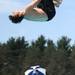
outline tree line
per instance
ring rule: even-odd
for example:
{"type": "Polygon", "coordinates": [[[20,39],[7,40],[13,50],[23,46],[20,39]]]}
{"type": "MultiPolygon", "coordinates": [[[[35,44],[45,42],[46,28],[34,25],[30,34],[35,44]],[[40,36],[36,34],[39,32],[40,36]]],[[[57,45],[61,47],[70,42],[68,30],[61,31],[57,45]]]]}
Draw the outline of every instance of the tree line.
{"type": "Polygon", "coordinates": [[[0,43],[0,75],[24,75],[24,73],[30,66],[37,65],[41,65],[39,66],[44,67],[47,71],[47,75],[75,75],[75,44],[71,45],[71,43],[70,45],[71,39],[66,36],[63,36],[59,39],[58,39],[56,43],[52,42],[54,41],[50,39],[45,39],[45,38],[42,34],[41,36],[36,39],[38,40],[33,41],[30,43],[27,42],[29,41],[26,41],[24,37],[19,37],[16,39],[12,37],[5,43],[0,43]]]}

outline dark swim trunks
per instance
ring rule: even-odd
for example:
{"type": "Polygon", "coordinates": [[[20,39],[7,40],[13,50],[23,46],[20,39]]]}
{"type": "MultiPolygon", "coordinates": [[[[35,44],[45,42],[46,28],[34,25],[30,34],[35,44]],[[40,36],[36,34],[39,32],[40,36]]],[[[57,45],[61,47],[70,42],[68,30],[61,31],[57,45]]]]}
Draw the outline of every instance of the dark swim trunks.
{"type": "Polygon", "coordinates": [[[48,20],[47,21],[51,20],[55,15],[56,13],[55,8],[53,2],[53,0],[42,0],[37,6],[37,7],[42,9],[47,15],[48,16],[48,20]]]}

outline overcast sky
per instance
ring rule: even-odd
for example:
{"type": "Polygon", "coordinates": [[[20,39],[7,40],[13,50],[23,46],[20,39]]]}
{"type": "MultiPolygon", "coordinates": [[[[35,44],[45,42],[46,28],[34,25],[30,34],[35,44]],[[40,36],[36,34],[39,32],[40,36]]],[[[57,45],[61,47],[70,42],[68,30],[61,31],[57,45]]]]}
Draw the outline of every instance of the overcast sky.
{"type": "Polygon", "coordinates": [[[25,37],[27,41],[31,41],[36,39],[41,35],[43,35],[47,38],[45,39],[50,39],[54,40],[54,42],[58,40],[60,38],[62,37],[60,36],[66,36],[72,39],[73,43],[75,40],[75,0],[64,0],[62,4],[59,8],[56,9],[56,16],[53,18],[54,19],[48,22],[36,22],[25,20],[21,21],[23,22],[19,24],[15,24],[11,23],[9,19],[8,20],[8,16],[13,10],[18,9],[23,7],[32,1],[30,0],[0,0],[0,42],[4,42],[7,41],[11,36],[12,38],[12,36],[16,38],[20,36],[25,36],[25,37]]]}

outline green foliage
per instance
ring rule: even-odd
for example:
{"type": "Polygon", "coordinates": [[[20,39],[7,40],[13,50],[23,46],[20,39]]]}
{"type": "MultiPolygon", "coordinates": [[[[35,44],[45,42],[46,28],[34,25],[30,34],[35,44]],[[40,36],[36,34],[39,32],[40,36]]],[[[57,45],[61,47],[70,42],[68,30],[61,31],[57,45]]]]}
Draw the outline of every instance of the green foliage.
{"type": "Polygon", "coordinates": [[[0,43],[0,75],[24,75],[25,70],[27,70],[29,66],[34,65],[40,65],[47,69],[47,74],[50,75],[75,75],[75,43],[74,45],[70,45],[70,43],[71,39],[67,37],[64,36],[56,42],[58,43],[56,44],[50,39],[46,40],[44,36],[42,35],[36,40],[31,42],[31,44],[30,44],[26,41],[24,37],[19,37],[16,39],[12,37],[5,43],[1,44],[3,43],[0,43]]]}
{"type": "Polygon", "coordinates": [[[13,50],[26,48],[28,45],[27,41],[25,41],[24,37],[20,38],[20,37],[16,39],[12,37],[7,41],[7,46],[8,48],[13,50]]]}
{"type": "Polygon", "coordinates": [[[71,47],[70,43],[71,39],[67,38],[69,37],[64,36],[59,40],[57,42],[57,49],[61,49],[65,51],[65,55],[68,56],[70,56],[71,52],[71,47]]]}
{"type": "Polygon", "coordinates": [[[43,51],[45,47],[46,41],[44,37],[44,36],[41,35],[35,42],[34,45],[37,47],[42,51],[43,51]]]}

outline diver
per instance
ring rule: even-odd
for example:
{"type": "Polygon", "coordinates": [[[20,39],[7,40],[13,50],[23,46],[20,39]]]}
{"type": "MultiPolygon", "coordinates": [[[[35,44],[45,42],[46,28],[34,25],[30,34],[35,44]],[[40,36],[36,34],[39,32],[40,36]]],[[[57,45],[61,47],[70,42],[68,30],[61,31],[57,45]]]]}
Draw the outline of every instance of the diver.
{"type": "Polygon", "coordinates": [[[62,0],[32,0],[32,2],[26,6],[19,10],[14,11],[9,15],[9,19],[14,23],[19,23],[24,19],[30,20],[33,21],[40,21],[41,22],[48,21],[52,20],[56,13],[55,6],[58,7],[59,7],[62,2],[62,0]]]}

